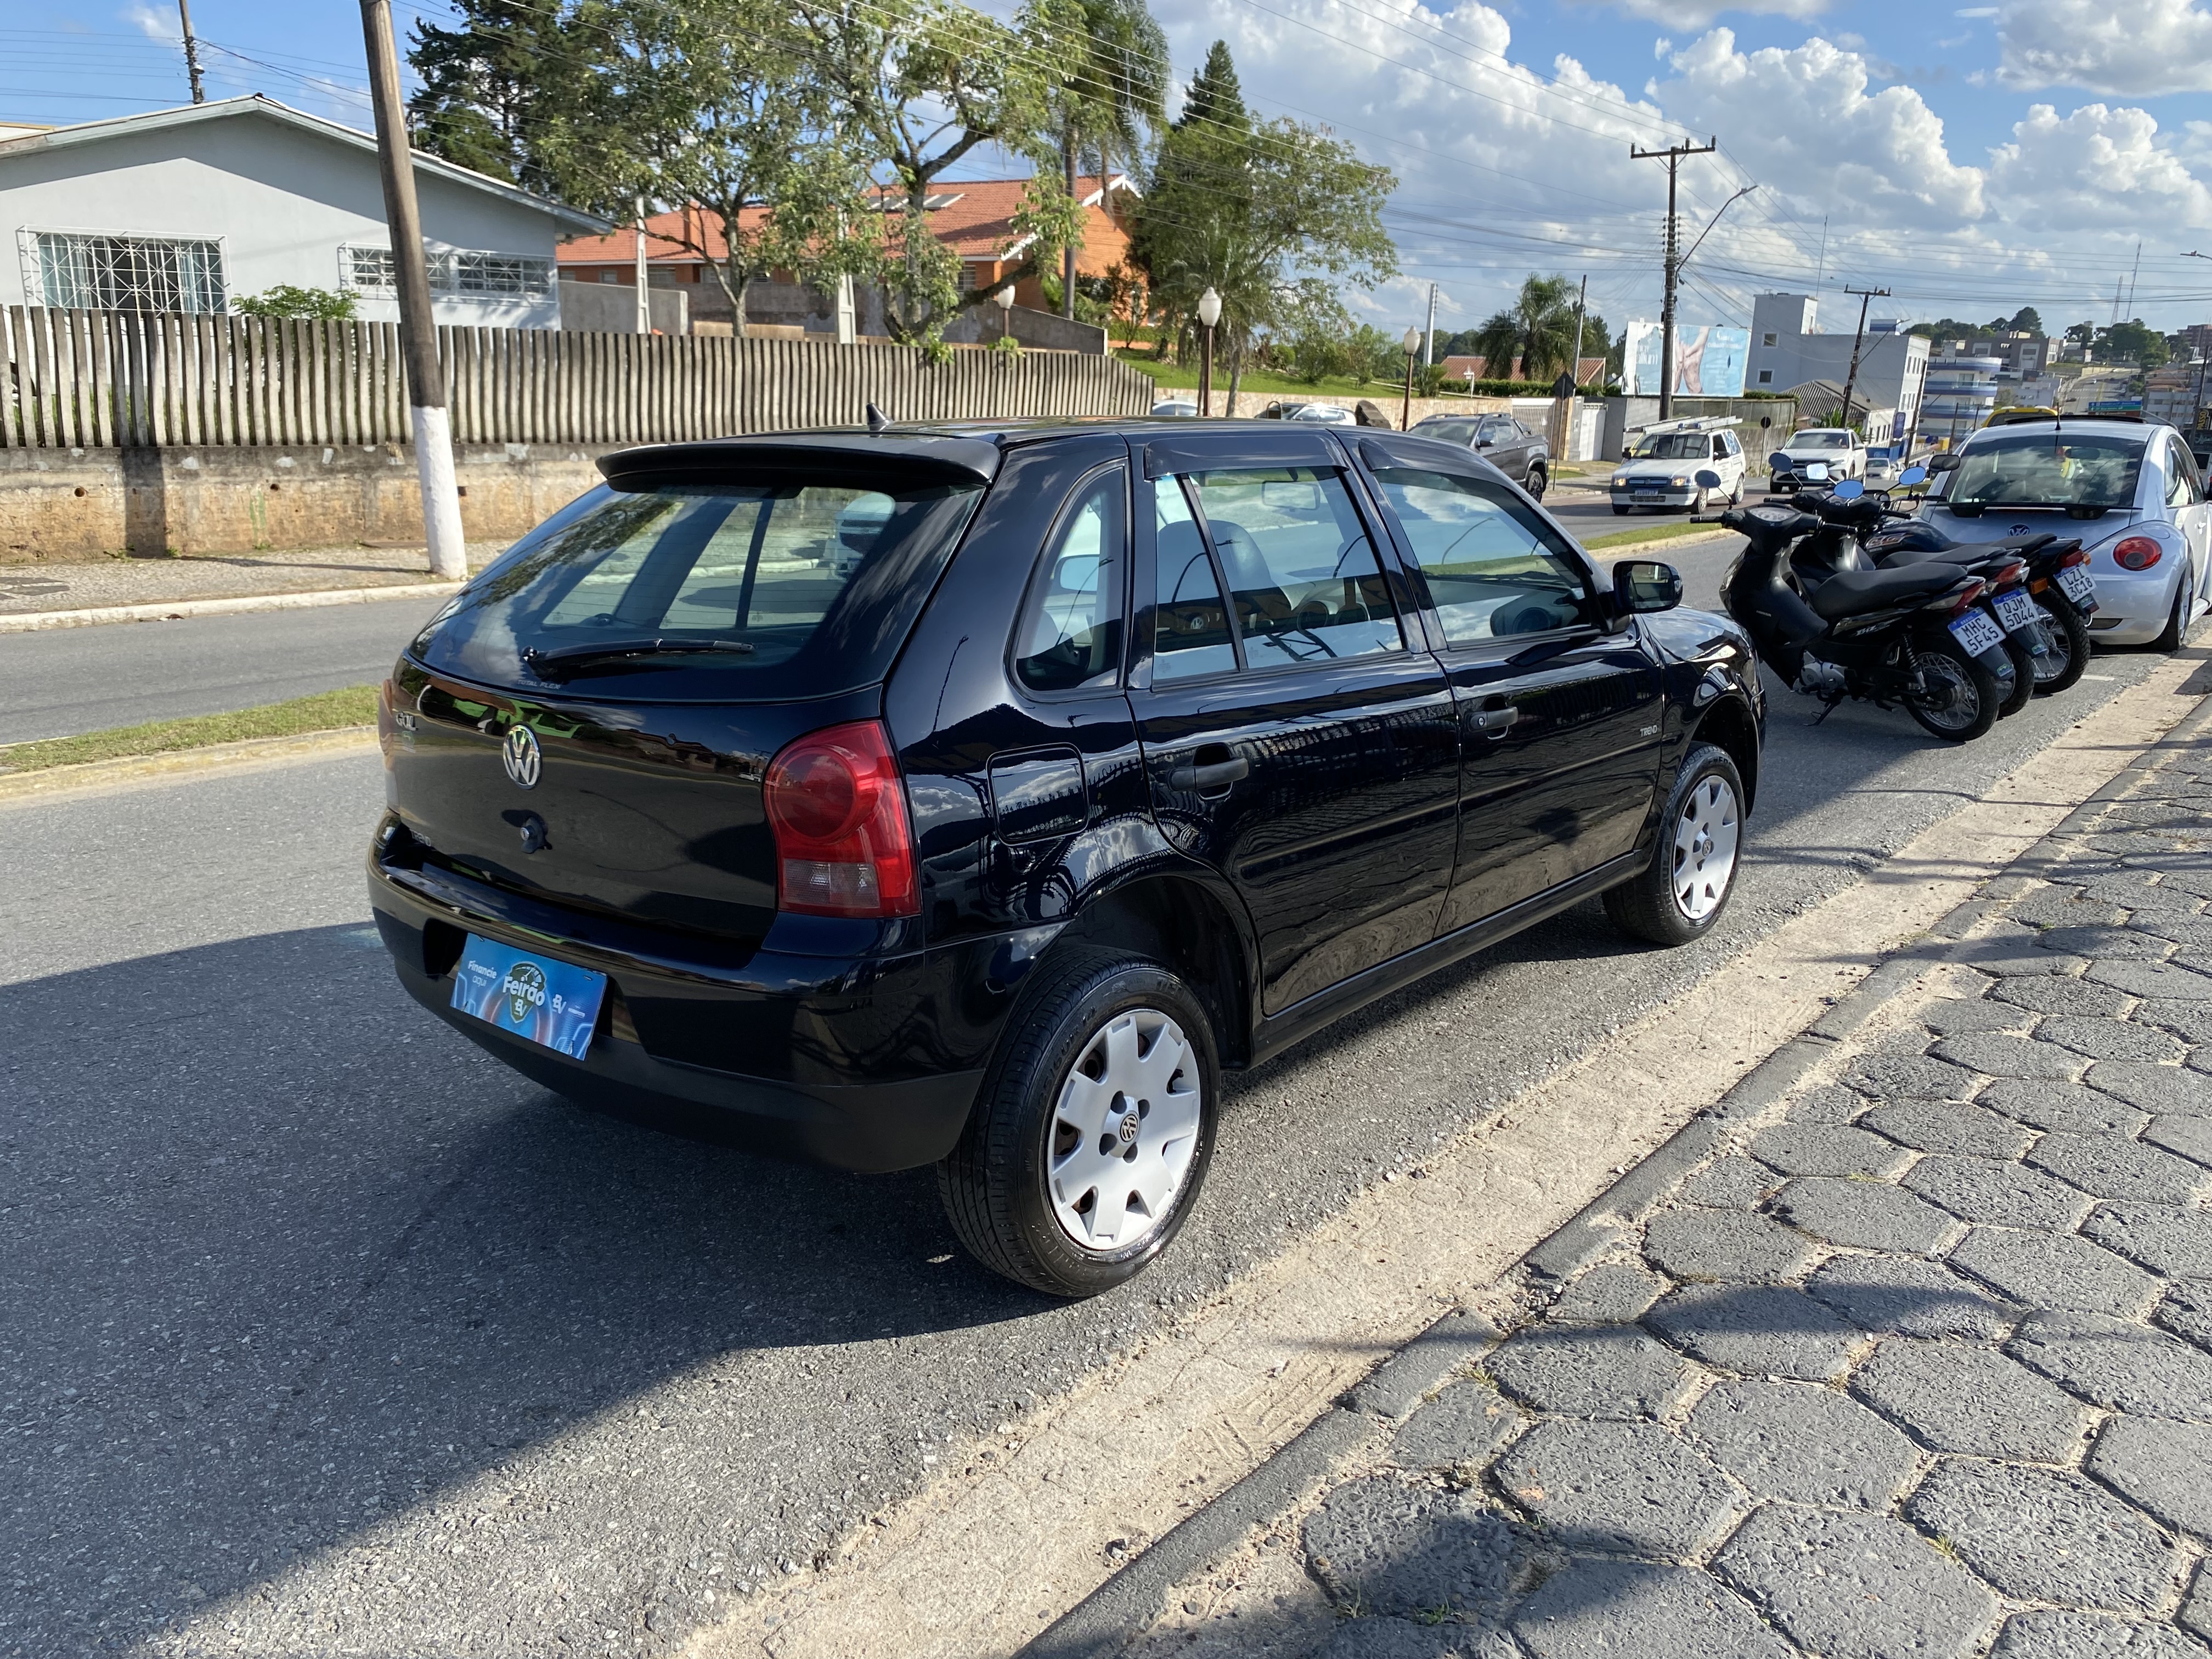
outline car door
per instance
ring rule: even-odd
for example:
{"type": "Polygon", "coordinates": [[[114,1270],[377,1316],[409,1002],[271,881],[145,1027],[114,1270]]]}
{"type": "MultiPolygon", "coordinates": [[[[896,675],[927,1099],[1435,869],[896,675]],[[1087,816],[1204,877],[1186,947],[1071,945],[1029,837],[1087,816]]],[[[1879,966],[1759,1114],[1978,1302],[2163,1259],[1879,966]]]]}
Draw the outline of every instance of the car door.
{"type": "Polygon", "coordinates": [[[2203,481],[2188,446],[2172,435],[2167,439],[2164,469],[2166,478],[2166,510],[2188,542],[2191,574],[2199,596],[2212,586],[2212,506],[2207,505],[2203,481]]]}
{"type": "Polygon", "coordinates": [[[1518,428],[1510,416],[1485,416],[1478,430],[1476,448],[1480,456],[1516,483],[1525,483],[1528,454],[1520,441],[1518,428]]]}
{"type": "Polygon", "coordinates": [[[1247,907],[1258,947],[1261,1009],[1269,1016],[1432,938],[1448,890],[1455,853],[1459,735],[1453,696],[1407,608],[1408,585],[1362,513],[1340,451],[1322,434],[1283,433],[1154,441],[1146,446],[1139,506],[1139,610],[1131,694],[1158,827],[1171,844],[1217,872],[1247,907]]]}
{"type": "Polygon", "coordinates": [[[1439,465],[1426,448],[1366,439],[1361,456],[1386,505],[1408,567],[1418,570],[1462,722],[1458,859],[1443,927],[1447,932],[1511,908],[1632,852],[1650,813],[1662,751],[1662,685],[1658,666],[1637,625],[1607,633],[1598,601],[1598,570],[1536,508],[1488,478],[1439,465]]]}

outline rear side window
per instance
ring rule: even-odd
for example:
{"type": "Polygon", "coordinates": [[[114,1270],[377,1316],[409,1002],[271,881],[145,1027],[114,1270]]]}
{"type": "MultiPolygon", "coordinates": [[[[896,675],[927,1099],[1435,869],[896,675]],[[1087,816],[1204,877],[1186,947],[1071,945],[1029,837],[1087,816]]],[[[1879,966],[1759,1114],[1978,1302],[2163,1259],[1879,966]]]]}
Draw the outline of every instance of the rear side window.
{"type": "Polygon", "coordinates": [[[1032,690],[1055,691],[1114,684],[1120,665],[1124,577],[1127,562],[1127,473],[1118,466],[1084,484],[1062,519],[1034,574],[1015,641],[1013,667],[1021,682],[1032,690]]]}
{"type": "Polygon", "coordinates": [[[750,482],[620,492],[604,487],[539,527],[477,580],[416,640],[411,650],[430,668],[505,687],[568,687],[605,700],[744,701],[810,697],[869,684],[884,675],[981,496],[981,486],[873,487],[858,477],[849,482],[750,482]]]}
{"type": "Polygon", "coordinates": [[[1340,477],[1333,471],[1294,467],[1206,472],[1192,477],[1208,538],[1218,556],[1247,666],[1257,669],[1403,649],[1403,639],[1376,554],[1340,477]]]}
{"type": "Polygon", "coordinates": [[[1414,468],[1378,468],[1375,475],[1422,569],[1449,643],[1466,646],[1581,625],[1590,622],[1589,601],[1579,567],[1538,517],[1510,491],[1479,480],[1414,468]]]}
{"type": "Polygon", "coordinates": [[[1178,478],[1167,477],[1156,483],[1154,600],[1152,628],[1153,679],[1158,682],[1231,672],[1237,666],[1236,650],[1213,564],[1178,478]]]}

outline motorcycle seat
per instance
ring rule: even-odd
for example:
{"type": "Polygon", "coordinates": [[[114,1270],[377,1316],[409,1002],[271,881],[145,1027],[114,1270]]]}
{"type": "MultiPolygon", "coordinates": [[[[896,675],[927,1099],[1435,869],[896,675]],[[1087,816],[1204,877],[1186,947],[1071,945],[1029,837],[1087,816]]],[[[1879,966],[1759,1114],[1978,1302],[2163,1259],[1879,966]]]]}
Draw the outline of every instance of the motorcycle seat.
{"type": "Polygon", "coordinates": [[[1952,565],[1919,566],[1869,570],[1839,570],[1808,595],[1814,611],[1828,622],[1944,592],[1960,580],[1960,571],[1952,565]]]}

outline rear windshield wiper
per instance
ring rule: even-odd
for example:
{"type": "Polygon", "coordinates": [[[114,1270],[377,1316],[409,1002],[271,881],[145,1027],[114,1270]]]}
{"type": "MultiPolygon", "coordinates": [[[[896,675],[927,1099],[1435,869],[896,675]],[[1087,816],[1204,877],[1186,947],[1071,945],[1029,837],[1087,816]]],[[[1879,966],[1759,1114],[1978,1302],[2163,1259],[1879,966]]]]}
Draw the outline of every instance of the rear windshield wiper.
{"type": "Polygon", "coordinates": [[[750,654],[756,648],[750,641],[647,637],[620,641],[601,641],[550,648],[530,647],[521,653],[524,662],[541,678],[560,681],[592,666],[642,656],[731,653],[750,654]]]}

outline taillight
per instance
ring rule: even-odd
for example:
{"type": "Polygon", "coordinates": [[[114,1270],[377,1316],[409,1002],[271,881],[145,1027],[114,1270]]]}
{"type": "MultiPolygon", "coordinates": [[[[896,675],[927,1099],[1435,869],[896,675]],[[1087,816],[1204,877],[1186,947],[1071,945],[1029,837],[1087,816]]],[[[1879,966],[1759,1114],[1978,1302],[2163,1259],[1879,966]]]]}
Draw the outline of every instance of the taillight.
{"type": "Polygon", "coordinates": [[[2068,568],[2089,562],[2091,555],[2086,550],[2077,546],[2059,557],[2057,562],[2058,568],[2068,568]]]}
{"type": "Polygon", "coordinates": [[[779,908],[798,914],[884,918],[919,913],[915,852],[900,775],[884,729],[878,721],[860,721],[829,727],[797,739],[777,756],[765,775],[764,810],[777,845],[779,908]]]}
{"type": "Polygon", "coordinates": [[[1928,608],[1946,610],[1954,615],[1962,612],[1981,598],[1988,585],[1980,580],[1969,580],[1960,590],[1932,601],[1928,608]]]}
{"type": "Polygon", "coordinates": [[[2027,568],[2024,562],[2015,562],[1995,570],[1989,579],[1992,586],[2000,589],[2015,583],[2024,575],[2027,568]]]}
{"type": "Polygon", "coordinates": [[[2162,550],[2155,540],[2147,537],[2136,536],[2124,538],[2115,545],[2112,555],[2114,561],[2120,568],[2132,571],[2146,570],[2155,565],[2161,556],[2162,550]]]}

